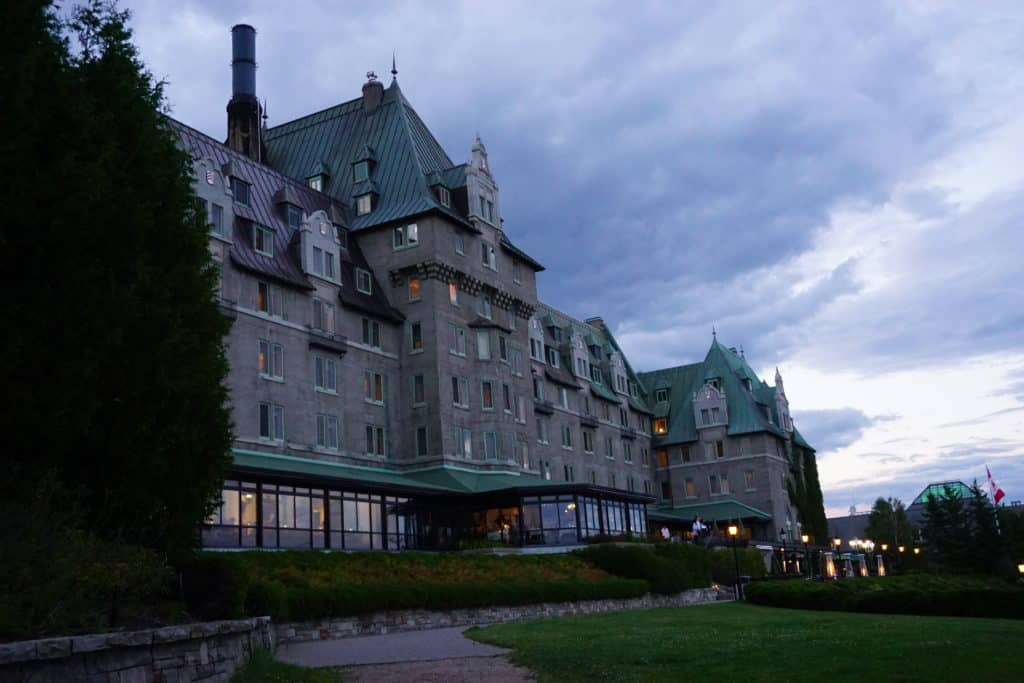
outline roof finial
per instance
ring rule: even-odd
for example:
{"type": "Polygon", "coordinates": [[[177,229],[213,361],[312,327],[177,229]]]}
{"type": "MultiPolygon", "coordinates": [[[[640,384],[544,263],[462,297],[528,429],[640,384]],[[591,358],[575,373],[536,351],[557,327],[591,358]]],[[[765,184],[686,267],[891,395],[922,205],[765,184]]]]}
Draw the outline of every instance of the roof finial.
{"type": "Polygon", "coordinates": [[[716,340],[717,338],[717,334],[715,326],[713,324],[713,339],[716,340]]]}
{"type": "Polygon", "coordinates": [[[741,343],[740,348],[740,354],[741,358],[745,359],[745,355],[743,346],[741,343]]]}
{"type": "Polygon", "coordinates": [[[395,77],[396,79],[398,72],[396,66],[396,60],[394,50],[393,52],[393,56],[391,73],[394,79],[395,77]]]}

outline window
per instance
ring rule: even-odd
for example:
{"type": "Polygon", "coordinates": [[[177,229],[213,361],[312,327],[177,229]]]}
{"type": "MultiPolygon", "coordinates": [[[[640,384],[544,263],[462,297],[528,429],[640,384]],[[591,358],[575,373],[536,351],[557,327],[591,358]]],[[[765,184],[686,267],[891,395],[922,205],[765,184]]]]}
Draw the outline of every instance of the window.
{"type": "Polygon", "coordinates": [[[396,250],[417,246],[418,244],[418,227],[416,223],[403,226],[398,226],[393,229],[393,249],[396,250]]]}
{"type": "Polygon", "coordinates": [[[720,410],[718,407],[714,407],[711,409],[712,413],[712,423],[716,424],[720,422],[720,410]]]}
{"type": "Polygon", "coordinates": [[[359,161],[353,164],[353,182],[358,183],[363,182],[369,178],[369,163],[366,159],[362,161],[359,161]]]}
{"type": "Polygon", "coordinates": [[[661,417],[663,418],[655,418],[653,422],[653,430],[654,434],[663,434],[667,433],[667,418],[661,417]]]}
{"type": "Polygon", "coordinates": [[[468,383],[465,378],[452,376],[452,388],[453,404],[459,407],[465,408],[469,408],[468,383]]]}
{"type": "Polygon", "coordinates": [[[461,356],[466,356],[466,334],[464,329],[459,327],[453,323],[449,323],[449,349],[450,353],[461,356]]]}
{"type": "Polygon", "coordinates": [[[411,352],[418,352],[423,350],[422,323],[418,322],[411,323],[411,331],[410,348],[411,352]]]}
{"type": "Polygon", "coordinates": [[[723,458],[725,454],[724,453],[724,445],[723,441],[716,441],[715,443],[716,455],[719,459],[723,458]]]}
{"type": "Polygon", "coordinates": [[[660,449],[657,451],[657,455],[658,463],[659,467],[668,467],[669,463],[668,449],[660,449]]]}
{"type": "Polygon", "coordinates": [[[635,490],[635,486],[634,479],[631,477],[627,477],[627,490],[631,492],[635,490]]]}
{"type": "Polygon", "coordinates": [[[482,295],[479,299],[479,309],[478,311],[481,316],[489,320],[493,318],[492,304],[489,296],[482,295]]]}
{"type": "Polygon", "coordinates": [[[313,328],[319,330],[326,332],[334,332],[334,319],[335,309],[334,305],[317,298],[313,298],[313,328]]]}
{"type": "Polygon", "coordinates": [[[346,251],[348,250],[348,233],[342,226],[335,225],[335,233],[336,233],[340,248],[346,251]]]}
{"type": "Polygon", "coordinates": [[[312,269],[314,274],[322,276],[323,274],[323,251],[317,247],[313,247],[313,260],[312,269]]]}
{"type": "Polygon", "coordinates": [[[589,476],[591,485],[592,484],[597,484],[597,475],[596,471],[590,471],[589,476]]]}
{"type": "Polygon", "coordinates": [[[586,359],[581,358],[576,358],[576,375],[579,377],[584,377],[584,378],[588,376],[586,359]]]}
{"type": "Polygon", "coordinates": [[[671,500],[672,498],[670,482],[661,482],[661,498],[664,500],[671,500]]]}
{"type": "Polygon", "coordinates": [[[628,426],[628,412],[623,408],[619,408],[620,416],[620,426],[628,426]]]}
{"type": "Polygon", "coordinates": [[[559,398],[560,406],[564,409],[569,410],[569,402],[568,393],[567,389],[563,387],[559,387],[559,398]]]}
{"type": "Polygon", "coordinates": [[[472,434],[471,430],[464,428],[456,427],[454,431],[455,435],[456,455],[469,459],[472,459],[472,434]]]}
{"type": "Polygon", "coordinates": [[[682,461],[685,463],[691,462],[691,451],[689,445],[683,445],[682,448],[682,461]]]}
{"type": "Polygon", "coordinates": [[[496,257],[494,247],[485,242],[481,242],[481,250],[482,264],[483,266],[492,270],[497,270],[496,265],[496,257]]]}
{"type": "Polygon", "coordinates": [[[715,456],[714,451],[714,444],[710,443],[704,443],[705,456],[705,460],[714,460],[715,456]]]}
{"type": "Polygon", "coordinates": [[[386,433],[383,427],[368,424],[365,429],[366,433],[366,451],[367,455],[384,457],[382,456],[386,456],[386,433]]]}
{"type": "Polygon", "coordinates": [[[337,373],[336,360],[319,356],[315,356],[315,387],[318,389],[331,392],[337,392],[337,373]]]}
{"type": "Polygon", "coordinates": [[[425,405],[425,384],[424,375],[419,374],[414,376],[413,381],[413,406],[425,405]]]}
{"type": "Polygon", "coordinates": [[[700,414],[701,412],[701,425],[710,425],[710,413],[708,409],[701,409],[700,414]]]}
{"type": "Polygon", "coordinates": [[[273,344],[266,340],[261,339],[258,343],[258,366],[261,377],[277,380],[283,380],[284,376],[284,349],[282,344],[273,344]]]}
{"type": "Polygon", "coordinates": [[[558,327],[551,327],[551,333],[553,338],[556,343],[562,343],[562,330],[558,327]]]}
{"type": "Polygon", "coordinates": [[[606,446],[605,451],[606,458],[610,459],[614,459],[614,454],[613,439],[610,437],[606,437],[606,446]]]}
{"type": "Polygon", "coordinates": [[[358,216],[366,215],[372,211],[372,195],[368,193],[356,197],[356,212],[358,216]]]}
{"type": "Polygon", "coordinates": [[[657,389],[656,392],[656,402],[661,403],[668,401],[669,389],[657,389]]]}
{"type": "Polygon", "coordinates": [[[548,444],[548,427],[546,419],[538,417],[536,421],[537,427],[537,433],[538,441],[543,444],[548,444]]]}
{"type": "Polygon", "coordinates": [[[438,185],[438,197],[441,205],[449,209],[451,205],[450,191],[446,188],[438,185]]]}
{"type": "Polygon", "coordinates": [[[449,290],[449,301],[452,306],[459,306],[458,297],[458,291],[457,286],[455,282],[449,282],[448,288],[449,290]]]}
{"type": "Polygon", "coordinates": [[[530,338],[530,355],[533,360],[543,361],[543,345],[537,339],[530,338]]]}
{"type": "Polygon", "coordinates": [[[226,227],[224,224],[223,214],[224,210],[223,206],[215,203],[210,203],[209,210],[210,231],[214,234],[222,236],[226,235],[226,227]]]}
{"type": "Polygon", "coordinates": [[[526,422],[526,412],[525,401],[521,395],[515,395],[515,418],[517,422],[524,423],[526,422]]]}
{"type": "Polygon", "coordinates": [[[709,484],[709,489],[710,495],[720,495],[722,492],[721,488],[721,484],[717,475],[712,474],[708,476],[709,484]]]}
{"type": "Polygon", "coordinates": [[[250,187],[248,183],[236,177],[232,176],[230,182],[234,202],[246,206],[250,206],[250,195],[249,191],[250,187]]]}
{"type": "Polygon", "coordinates": [[[428,455],[427,427],[422,426],[417,428],[416,435],[416,450],[417,456],[424,456],[428,455]]]}
{"type": "Polygon", "coordinates": [[[356,268],[356,290],[367,295],[372,295],[372,280],[370,272],[360,268],[356,268]]]}
{"type": "Polygon", "coordinates": [[[491,358],[490,335],[488,331],[481,331],[476,332],[477,348],[477,355],[479,360],[490,360],[491,358]]]}
{"type": "Polygon", "coordinates": [[[274,236],[273,231],[269,229],[253,223],[253,246],[256,252],[260,254],[273,257],[274,253],[274,236]]]}
{"type": "Polygon", "coordinates": [[[685,478],[685,496],[688,498],[697,498],[697,493],[695,483],[692,478],[685,478]]]}
{"type": "Polygon", "coordinates": [[[492,382],[488,381],[483,381],[481,384],[481,390],[482,408],[485,410],[493,410],[494,406],[493,399],[492,382]]]}
{"type": "Polygon", "coordinates": [[[303,213],[301,208],[292,204],[286,204],[284,209],[286,221],[290,228],[296,229],[300,227],[303,213]]]}
{"type": "Polygon", "coordinates": [[[513,263],[513,282],[516,284],[522,284],[522,268],[521,263],[516,259],[513,263]]]}
{"type": "Polygon", "coordinates": [[[622,444],[623,448],[624,460],[627,463],[632,463],[632,458],[631,445],[628,441],[623,441],[622,444]]]}
{"type": "Polygon", "coordinates": [[[409,301],[419,301],[421,297],[421,285],[419,277],[410,277],[408,281],[407,290],[409,301]]]}
{"type": "Polygon", "coordinates": [[[503,335],[499,335],[498,337],[499,345],[499,356],[500,360],[507,363],[509,359],[508,346],[507,338],[503,335]]]}
{"type": "Polygon", "coordinates": [[[722,473],[719,475],[721,490],[722,494],[728,494],[730,493],[728,476],[727,473],[722,473]]]}
{"type": "Polygon", "coordinates": [[[371,320],[367,318],[362,318],[362,343],[377,349],[382,349],[382,328],[380,322],[371,320]]]}
{"type": "Polygon", "coordinates": [[[562,447],[568,449],[572,449],[572,431],[570,427],[563,425],[561,428],[561,443],[562,447]]]}
{"type": "Polygon", "coordinates": [[[600,368],[591,364],[591,377],[592,381],[598,384],[602,384],[602,373],[600,368]]]}
{"type": "Polygon", "coordinates": [[[335,265],[335,255],[330,252],[324,251],[324,262],[323,267],[324,277],[330,279],[334,279],[336,270],[335,265]]]}
{"type": "Polygon", "coordinates": [[[511,357],[511,372],[515,375],[522,377],[522,367],[523,355],[521,350],[513,347],[511,357]]]}
{"type": "Polygon", "coordinates": [[[589,416],[592,415],[591,402],[589,396],[583,395],[584,407],[584,414],[589,416]]]}
{"type": "Polygon", "coordinates": [[[465,240],[464,236],[460,232],[455,234],[454,246],[456,254],[463,255],[465,254],[465,240]]]}
{"type": "Polygon", "coordinates": [[[329,415],[317,414],[317,447],[338,450],[338,417],[329,415]]]}
{"type": "Polygon", "coordinates": [[[559,368],[559,353],[557,349],[551,347],[547,347],[547,360],[550,365],[555,368],[559,368]]]}
{"type": "Polygon", "coordinates": [[[585,453],[594,453],[594,435],[592,431],[584,429],[582,431],[583,449],[585,453]]]}
{"type": "Polygon", "coordinates": [[[259,433],[260,437],[269,439],[280,440],[284,440],[284,407],[279,405],[267,403],[258,403],[259,427],[259,433]]]}
{"type": "Polygon", "coordinates": [[[284,295],[282,289],[276,286],[272,286],[265,282],[257,282],[257,309],[261,312],[277,317],[283,318],[285,315],[284,295]]]}
{"type": "Polygon", "coordinates": [[[612,488],[616,488],[617,484],[616,479],[616,473],[608,473],[608,485],[612,488]]]}
{"type": "Polygon", "coordinates": [[[497,445],[497,440],[496,433],[492,432],[484,432],[484,452],[486,460],[497,460],[498,456],[497,445]]]}
{"type": "Polygon", "coordinates": [[[649,453],[647,447],[641,447],[641,464],[645,466],[649,465],[649,453]]]}
{"type": "Polygon", "coordinates": [[[319,192],[323,190],[324,180],[323,175],[316,175],[308,178],[307,182],[309,187],[314,190],[319,192]]]}
{"type": "Polygon", "coordinates": [[[533,377],[533,385],[534,399],[540,401],[544,401],[544,384],[542,380],[537,377],[533,377]]]}
{"type": "Polygon", "coordinates": [[[364,372],[364,400],[369,403],[380,405],[384,405],[385,400],[384,377],[381,373],[369,370],[364,372]]]}

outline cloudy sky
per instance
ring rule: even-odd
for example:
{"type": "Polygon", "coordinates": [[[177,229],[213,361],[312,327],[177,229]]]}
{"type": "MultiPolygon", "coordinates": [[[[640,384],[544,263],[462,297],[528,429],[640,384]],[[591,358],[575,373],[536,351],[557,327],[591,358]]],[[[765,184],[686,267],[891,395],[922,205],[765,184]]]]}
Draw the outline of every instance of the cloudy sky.
{"type": "Polygon", "coordinates": [[[769,380],[780,366],[797,423],[817,450],[828,513],[867,509],[877,495],[911,499],[932,480],[984,478],[986,462],[1012,500],[1024,499],[1024,36],[1024,5],[1018,2],[957,3],[425,2],[324,3],[144,1],[129,2],[137,44],[155,76],[165,79],[173,116],[222,138],[230,86],[230,25],[244,21],[257,27],[258,90],[274,124],[356,97],[369,69],[386,77],[395,50],[403,91],[457,163],[467,158],[475,132],[483,136],[500,189],[507,233],[548,268],[539,281],[542,299],[579,317],[603,315],[638,370],[699,361],[707,350],[713,325],[726,344],[744,347],[748,360],[769,380]]]}

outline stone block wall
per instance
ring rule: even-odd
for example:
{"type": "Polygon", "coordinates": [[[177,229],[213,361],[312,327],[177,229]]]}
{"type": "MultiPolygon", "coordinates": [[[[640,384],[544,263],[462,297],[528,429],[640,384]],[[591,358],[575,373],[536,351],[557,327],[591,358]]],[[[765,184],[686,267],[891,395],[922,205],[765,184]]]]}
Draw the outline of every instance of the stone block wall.
{"type": "Polygon", "coordinates": [[[248,663],[255,649],[274,649],[274,630],[268,617],[242,620],[211,622],[138,631],[56,638],[0,644],[0,683],[64,683],[74,681],[93,683],[187,683],[197,681],[216,683],[228,681],[236,670],[248,663]]]}
{"type": "Polygon", "coordinates": [[[352,637],[460,626],[471,626],[627,610],[682,606],[716,601],[720,597],[717,588],[692,589],[675,595],[661,595],[647,594],[639,598],[601,600],[460,609],[443,612],[420,610],[399,610],[352,617],[300,623],[280,624],[275,627],[278,644],[316,640],[330,640],[352,637]]]}

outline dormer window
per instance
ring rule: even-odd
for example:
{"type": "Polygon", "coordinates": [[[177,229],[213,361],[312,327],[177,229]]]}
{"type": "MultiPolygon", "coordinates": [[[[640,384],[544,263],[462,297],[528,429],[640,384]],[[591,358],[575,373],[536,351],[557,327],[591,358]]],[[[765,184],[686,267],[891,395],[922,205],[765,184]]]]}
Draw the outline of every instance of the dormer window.
{"type": "Polygon", "coordinates": [[[559,354],[557,350],[548,346],[547,350],[548,362],[551,366],[555,368],[559,368],[559,354]]]}
{"type": "Polygon", "coordinates": [[[372,193],[367,193],[358,196],[356,199],[356,213],[360,216],[365,215],[371,212],[373,207],[372,193]]]}
{"type": "Polygon", "coordinates": [[[653,430],[654,434],[663,434],[667,433],[667,418],[663,417],[659,418],[655,418],[653,422],[653,430]]]}
{"type": "Polygon", "coordinates": [[[370,272],[360,268],[356,268],[356,290],[367,295],[372,295],[372,280],[370,272]]]}
{"type": "Polygon", "coordinates": [[[259,254],[272,257],[274,254],[273,231],[265,227],[253,223],[253,246],[255,251],[259,254]]]}
{"type": "Polygon", "coordinates": [[[601,369],[593,365],[591,367],[591,378],[593,382],[600,384],[602,383],[602,374],[601,369]]]}
{"type": "Polygon", "coordinates": [[[669,398],[669,389],[656,389],[656,403],[662,403],[667,402],[669,398]]]}
{"type": "Polygon", "coordinates": [[[356,183],[362,182],[368,179],[370,174],[369,161],[363,160],[365,161],[359,161],[353,164],[353,181],[356,183]]]}
{"type": "Polygon", "coordinates": [[[438,198],[441,205],[447,208],[451,208],[451,197],[450,192],[447,188],[442,186],[438,186],[437,189],[438,198]]]}
{"type": "Polygon", "coordinates": [[[553,340],[557,343],[562,343],[562,330],[557,327],[552,327],[552,334],[553,340]]]}
{"type": "Polygon", "coordinates": [[[308,186],[315,191],[322,192],[325,184],[325,176],[321,174],[312,176],[307,179],[308,186]]]}
{"type": "Polygon", "coordinates": [[[408,225],[395,227],[393,231],[393,249],[398,250],[416,246],[418,245],[418,225],[413,223],[408,225]]]}
{"type": "Polygon", "coordinates": [[[303,213],[301,208],[292,204],[285,204],[284,208],[286,220],[289,226],[294,229],[298,229],[300,227],[303,213]]]}
{"type": "Polygon", "coordinates": [[[250,184],[237,177],[233,176],[231,178],[231,187],[235,203],[246,206],[250,206],[250,184]]]}

